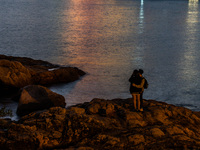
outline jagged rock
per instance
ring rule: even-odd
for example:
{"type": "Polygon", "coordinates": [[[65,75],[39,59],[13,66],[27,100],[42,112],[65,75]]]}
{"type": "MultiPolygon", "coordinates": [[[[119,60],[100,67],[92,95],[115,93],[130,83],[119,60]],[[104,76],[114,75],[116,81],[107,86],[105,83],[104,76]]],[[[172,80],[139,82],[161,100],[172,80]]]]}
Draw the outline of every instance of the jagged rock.
{"type": "Polygon", "coordinates": [[[72,82],[79,79],[81,76],[85,75],[85,72],[77,68],[73,67],[63,67],[56,65],[54,65],[48,62],[40,60],[34,60],[30,58],[22,57],[14,57],[2,55],[0,55],[0,89],[2,92],[2,94],[7,93],[5,94],[10,93],[9,94],[13,91],[15,92],[21,88],[22,88],[27,85],[34,84],[42,85],[46,85],[58,83],[64,83],[72,82]]]}
{"type": "Polygon", "coordinates": [[[104,100],[99,99],[96,99],[92,100],[87,108],[87,112],[90,114],[94,114],[97,113],[101,115],[112,115],[115,111],[115,105],[110,102],[106,103],[105,102],[104,100]]]}
{"type": "Polygon", "coordinates": [[[65,99],[63,96],[53,92],[45,87],[37,85],[30,85],[25,87],[24,87],[21,92],[21,93],[17,110],[17,114],[20,116],[25,115],[34,111],[40,110],[47,109],[54,106],[58,106],[65,107],[66,103],[65,104],[65,99]]]}
{"type": "Polygon", "coordinates": [[[145,141],[145,139],[143,135],[139,134],[135,134],[130,136],[129,135],[128,139],[130,143],[133,143],[133,145],[137,145],[141,143],[144,143],[145,141]]]}
{"type": "Polygon", "coordinates": [[[161,137],[165,135],[163,131],[161,129],[157,128],[154,128],[150,130],[152,134],[152,136],[156,138],[157,137],[161,137]]]}
{"type": "Polygon", "coordinates": [[[133,108],[133,104],[131,99],[117,99],[111,100],[95,99],[88,103],[80,104],[68,108],[52,107],[48,110],[40,112],[34,112],[24,116],[18,122],[4,121],[0,120],[4,124],[0,125],[0,149],[20,149],[25,148],[30,149],[86,149],[90,150],[95,149],[99,150],[104,149],[117,149],[121,150],[128,149],[133,149],[137,150],[144,149],[200,149],[200,112],[194,112],[188,109],[182,107],[178,107],[165,103],[152,100],[144,100],[144,112],[136,112],[133,108]],[[159,117],[165,118],[165,121],[160,118],[159,117]]]}

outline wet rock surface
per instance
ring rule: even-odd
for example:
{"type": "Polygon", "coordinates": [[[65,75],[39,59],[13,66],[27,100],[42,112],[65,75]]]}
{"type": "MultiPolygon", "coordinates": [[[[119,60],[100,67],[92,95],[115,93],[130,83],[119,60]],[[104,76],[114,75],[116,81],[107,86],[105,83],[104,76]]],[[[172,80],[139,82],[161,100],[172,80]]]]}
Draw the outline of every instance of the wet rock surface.
{"type": "Polygon", "coordinates": [[[131,99],[116,99],[112,100],[94,99],[90,102],[81,104],[68,108],[55,107],[39,112],[34,112],[22,117],[19,121],[15,122],[8,119],[0,119],[0,149],[81,149],[87,150],[100,149],[139,149],[137,150],[146,149],[200,149],[200,113],[192,111],[183,107],[179,107],[165,103],[152,100],[144,100],[144,112],[137,112],[133,110],[133,104],[131,99]]]}

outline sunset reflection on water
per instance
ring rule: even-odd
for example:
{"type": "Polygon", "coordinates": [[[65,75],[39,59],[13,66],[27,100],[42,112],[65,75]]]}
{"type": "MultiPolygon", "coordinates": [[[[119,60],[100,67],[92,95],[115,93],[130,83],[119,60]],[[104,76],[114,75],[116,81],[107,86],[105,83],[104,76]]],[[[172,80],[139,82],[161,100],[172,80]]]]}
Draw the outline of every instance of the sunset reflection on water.
{"type": "Polygon", "coordinates": [[[184,47],[184,49],[183,56],[181,61],[182,65],[181,64],[183,72],[181,74],[183,75],[180,77],[184,78],[185,82],[192,83],[192,82],[196,82],[195,79],[197,79],[198,68],[199,54],[200,54],[198,48],[199,44],[199,40],[198,35],[199,35],[198,31],[199,31],[198,25],[199,21],[199,1],[197,0],[189,0],[188,3],[188,8],[186,20],[186,29],[185,42],[183,43],[184,47]]]}
{"type": "Polygon", "coordinates": [[[129,93],[129,86],[128,79],[134,69],[143,68],[145,77],[149,80],[149,87],[144,94],[144,98],[149,99],[153,99],[189,107],[194,110],[200,110],[200,72],[199,68],[200,64],[199,58],[200,54],[200,36],[199,32],[200,26],[200,12],[199,1],[193,0],[186,1],[176,0],[171,1],[159,0],[73,0],[48,0],[36,1],[12,0],[12,4],[9,0],[2,0],[0,3],[0,9],[3,13],[0,14],[0,44],[0,50],[1,54],[27,57],[44,60],[57,64],[77,67],[85,71],[87,74],[79,80],[69,84],[55,85],[50,89],[64,96],[68,105],[89,101],[94,98],[98,97],[106,99],[132,97],[129,93]]]}
{"type": "MultiPolygon", "coordinates": [[[[115,0],[110,1],[107,5],[101,4],[101,2],[94,1],[92,4],[91,1],[85,1],[73,0],[73,6],[70,10],[66,11],[66,17],[64,22],[68,21],[70,25],[66,27],[67,32],[62,33],[63,40],[68,44],[63,49],[70,60],[67,60],[71,65],[83,65],[87,64],[110,65],[114,64],[119,65],[122,60],[127,58],[123,58],[124,54],[122,56],[119,46],[123,46],[123,42],[127,36],[133,29],[134,26],[129,26],[130,22],[134,22],[134,16],[130,18],[129,16],[124,13],[118,13],[121,11],[118,9],[116,9],[117,5],[115,0]],[[71,55],[67,53],[71,50],[71,55]],[[104,7],[100,6],[104,5],[104,7]]],[[[132,14],[135,14],[133,8],[132,14]]],[[[124,9],[122,5],[122,10],[124,9]]],[[[62,61],[66,62],[66,60],[62,61]]]]}
{"type": "Polygon", "coordinates": [[[61,93],[67,100],[71,104],[78,102],[90,101],[93,97],[108,98],[116,98],[118,97],[125,98],[130,96],[128,90],[130,85],[127,81],[134,68],[143,68],[151,85],[151,89],[144,93],[149,96],[155,99],[162,99],[164,94],[164,99],[170,103],[176,101],[176,103],[183,103],[179,93],[185,93],[186,97],[191,95],[191,88],[198,86],[194,84],[184,87],[184,83],[188,84],[196,78],[198,74],[196,59],[198,55],[197,50],[197,43],[199,40],[197,36],[198,18],[198,2],[190,0],[186,6],[187,10],[181,9],[177,10],[176,6],[169,2],[165,2],[165,5],[158,2],[152,3],[142,0],[137,3],[128,2],[124,3],[120,1],[112,0],[106,1],[90,1],[70,0],[70,8],[67,2],[66,9],[63,14],[62,26],[63,30],[62,34],[63,47],[62,45],[63,56],[59,61],[60,64],[65,64],[78,67],[88,73],[79,82],[73,83],[63,88],[67,90],[61,93]],[[175,15],[176,19],[171,19],[170,15],[175,15]],[[180,87],[176,93],[177,87],[180,87]]]}
{"type": "Polygon", "coordinates": [[[62,32],[62,40],[66,43],[62,50],[67,57],[60,61],[64,62],[68,62],[69,65],[78,67],[82,69],[88,73],[81,81],[76,83],[73,90],[69,93],[65,94],[66,99],[74,98],[75,93],[79,93],[77,97],[83,101],[87,101],[91,100],[87,95],[88,92],[95,97],[109,98],[111,94],[110,91],[114,93],[120,93],[116,87],[122,86],[122,89],[120,91],[122,97],[127,97],[127,90],[129,85],[125,82],[121,82],[121,80],[127,81],[128,77],[132,71],[132,62],[127,60],[127,58],[131,58],[134,53],[133,49],[129,46],[130,42],[126,42],[131,37],[133,32],[138,32],[136,27],[138,16],[136,12],[138,10],[132,7],[128,7],[127,11],[127,6],[119,5],[115,0],[111,0],[106,3],[101,3],[101,1],[87,1],[72,0],[71,8],[66,10],[64,14],[66,16],[63,21],[63,24],[69,25],[62,28],[66,28],[67,32],[62,32]],[[129,73],[123,68],[130,69],[129,73]]]}

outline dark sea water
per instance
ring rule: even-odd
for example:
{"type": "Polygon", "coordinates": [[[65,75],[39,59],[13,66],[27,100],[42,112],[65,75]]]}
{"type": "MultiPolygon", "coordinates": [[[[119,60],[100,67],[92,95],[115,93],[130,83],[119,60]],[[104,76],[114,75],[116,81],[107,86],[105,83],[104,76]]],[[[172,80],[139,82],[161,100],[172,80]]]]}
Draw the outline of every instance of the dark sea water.
{"type": "MultiPolygon", "coordinates": [[[[149,83],[149,87],[144,94],[144,99],[152,99],[186,107],[192,110],[200,110],[200,25],[200,8],[199,1],[195,0],[184,1],[178,0],[176,1],[142,0],[45,0],[0,0],[0,54],[16,56],[30,57],[34,59],[40,59],[48,61],[52,63],[68,66],[74,66],[84,70],[87,74],[78,81],[68,84],[55,85],[49,88],[53,91],[63,95],[66,99],[68,106],[75,104],[89,101],[95,98],[113,99],[114,98],[127,98],[131,97],[129,93],[129,84],[128,79],[134,69],[142,68],[149,83]]],[[[6,103],[6,105],[14,110],[16,105],[15,103],[6,103]]]]}

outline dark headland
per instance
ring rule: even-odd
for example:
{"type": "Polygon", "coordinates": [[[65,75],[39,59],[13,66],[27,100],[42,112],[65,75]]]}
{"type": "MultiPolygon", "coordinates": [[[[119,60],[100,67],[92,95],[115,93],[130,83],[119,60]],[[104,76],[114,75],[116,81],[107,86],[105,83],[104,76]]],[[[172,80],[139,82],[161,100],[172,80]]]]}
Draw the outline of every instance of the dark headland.
{"type": "MultiPolygon", "coordinates": [[[[47,109],[32,112],[26,115],[24,115],[17,121],[12,121],[9,119],[0,119],[0,149],[5,150],[19,150],[23,149],[32,150],[52,149],[85,150],[100,150],[104,149],[111,150],[121,150],[164,149],[200,149],[200,112],[195,112],[183,107],[179,107],[169,104],[152,100],[144,100],[144,112],[137,112],[133,110],[133,104],[131,99],[115,99],[111,100],[97,99],[97,98],[85,103],[76,105],[68,108],[51,106],[47,109]]],[[[44,84],[41,80],[43,76],[47,77],[47,72],[52,68],[57,68],[58,66],[49,67],[50,63],[45,66],[38,64],[30,64],[29,59],[18,58],[19,60],[13,60],[13,57],[4,56],[0,56],[0,60],[4,61],[0,63],[0,69],[7,68],[5,64],[8,63],[13,67],[15,63],[21,66],[26,66],[21,70],[26,72],[17,71],[15,66],[14,74],[9,84],[2,75],[0,79],[1,89],[5,91],[9,89],[15,90],[31,84],[48,85],[46,80],[44,84]],[[17,77],[24,80],[23,85],[16,81],[17,77]],[[39,78],[32,78],[37,74],[39,78]],[[26,59],[28,59],[29,65],[26,64],[26,59]],[[29,77],[26,81],[25,74],[29,77]],[[15,61],[14,64],[8,61],[15,61]],[[12,60],[6,59],[8,58],[12,58],[12,60]],[[20,74],[24,77],[19,76],[20,74]]],[[[73,82],[84,73],[78,69],[81,75],[73,74],[78,77],[72,79],[73,82]]],[[[53,83],[62,82],[61,80],[56,80],[56,82],[49,79],[53,83]]],[[[57,96],[54,97],[56,102],[57,96]]],[[[59,75],[66,75],[64,74],[56,74],[59,75]]],[[[6,71],[4,69],[4,76],[6,71]]],[[[63,82],[70,82],[68,80],[63,82]]]]}

